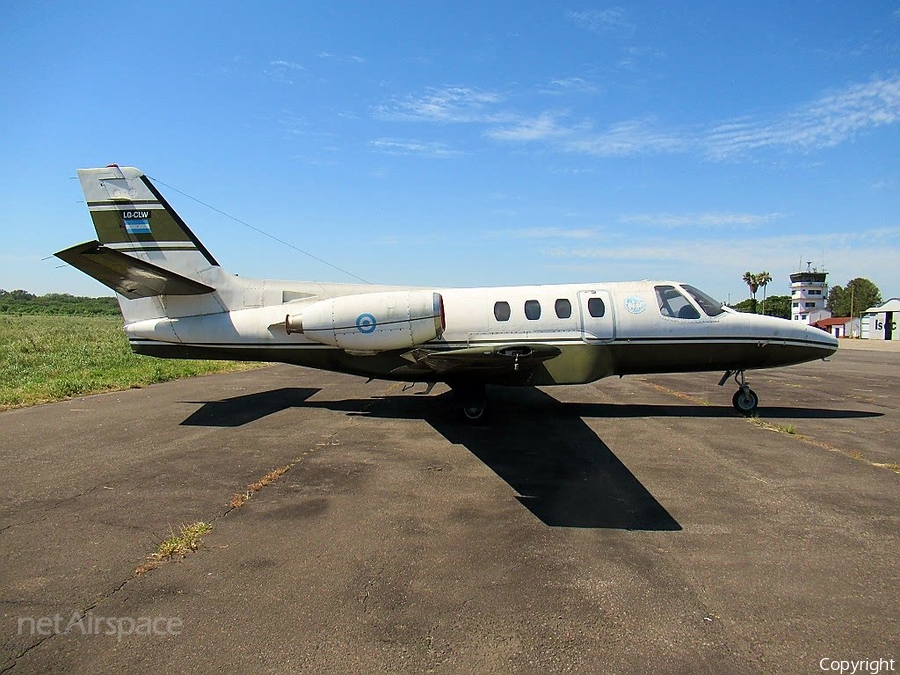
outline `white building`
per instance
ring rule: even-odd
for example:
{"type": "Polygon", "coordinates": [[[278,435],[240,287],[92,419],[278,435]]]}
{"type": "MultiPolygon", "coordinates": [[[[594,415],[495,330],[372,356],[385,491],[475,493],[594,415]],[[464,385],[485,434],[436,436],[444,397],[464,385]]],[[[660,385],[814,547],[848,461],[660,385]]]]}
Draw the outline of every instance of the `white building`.
{"type": "Polygon", "coordinates": [[[879,307],[868,308],[862,318],[861,331],[861,337],[865,339],[888,340],[900,340],[900,330],[897,325],[900,321],[900,298],[892,298],[879,307]]]}
{"type": "Polygon", "coordinates": [[[816,320],[820,320],[831,316],[831,312],[824,307],[827,297],[826,272],[813,268],[807,262],[807,270],[795,273],[790,275],[791,280],[792,320],[810,324],[816,320]]]}

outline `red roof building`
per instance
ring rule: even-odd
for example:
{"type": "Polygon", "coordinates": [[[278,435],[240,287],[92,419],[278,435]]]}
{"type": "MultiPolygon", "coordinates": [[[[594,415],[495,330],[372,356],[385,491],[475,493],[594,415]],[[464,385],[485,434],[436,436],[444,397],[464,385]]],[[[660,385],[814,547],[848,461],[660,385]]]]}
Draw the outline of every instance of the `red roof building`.
{"type": "Polygon", "coordinates": [[[838,338],[845,337],[858,337],[859,333],[859,320],[851,317],[834,317],[821,319],[812,324],[812,325],[825,331],[838,338]]]}

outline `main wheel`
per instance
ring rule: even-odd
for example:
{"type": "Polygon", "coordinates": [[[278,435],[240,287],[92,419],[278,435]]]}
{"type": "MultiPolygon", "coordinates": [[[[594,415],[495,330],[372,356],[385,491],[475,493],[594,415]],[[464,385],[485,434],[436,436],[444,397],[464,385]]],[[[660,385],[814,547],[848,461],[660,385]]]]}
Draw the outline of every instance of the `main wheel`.
{"type": "Polygon", "coordinates": [[[749,387],[744,389],[739,389],[734,395],[732,401],[734,408],[740,413],[744,415],[750,415],[757,409],[759,402],[758,395],[749,387]]]}
{"type": "Polygon", "coordinates": [[[452,390],[459,418],[463,423],[477,425],[486,423],[489,417],[490,407],[485,384],[477,382],[448,382],[452,390]]]}
{"type": "Polygon", "coordinates": [[[478,424],[486,422],[489,416],[489,411],[487,403],[470,403],[464,404],[461,408],[461,416],[463,421],[470,424],[478,424]]]}

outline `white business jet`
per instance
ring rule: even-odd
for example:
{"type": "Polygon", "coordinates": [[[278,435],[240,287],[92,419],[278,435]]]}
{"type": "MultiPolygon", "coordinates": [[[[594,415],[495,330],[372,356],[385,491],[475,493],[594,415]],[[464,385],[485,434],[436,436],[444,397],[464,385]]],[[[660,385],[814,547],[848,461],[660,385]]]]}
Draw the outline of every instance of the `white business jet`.
{"type": "Polygon", "coordinates": [[[838,349],[837,339],[816,328],[788,320],[733,311],[691,285],[670,281],[650,281],[474,288],[421,288],[247,279],[226,272],[142,172],[135,168],[114,166],[77,170],[98,239],[60,251],[56,256],[115,290],[125,322],[124,329],[134,352],[155,357],[280,362],[380,379],[448,384],[455,393],[464,421],[483,422],[488,412],[486,385],[538,386],[586,383],[614,375],[710,371],[724,372],[720,386],[733,376],[739,386],[731,402],[740,413],[751,414],[760,401],[745,379],[745,370],[790,365],[828,357],[838,349]]]}

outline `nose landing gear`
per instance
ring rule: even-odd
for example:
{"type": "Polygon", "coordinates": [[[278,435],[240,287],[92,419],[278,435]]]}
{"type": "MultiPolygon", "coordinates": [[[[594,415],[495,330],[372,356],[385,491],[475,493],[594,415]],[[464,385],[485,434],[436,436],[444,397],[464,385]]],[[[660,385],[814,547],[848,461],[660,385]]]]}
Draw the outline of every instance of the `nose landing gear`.
{"type": "Polygon", "coordinates": [[[747,416],[752,415],[758,407],[759,401],[758,395],[750,388],[749,384],[746,380],[744,370],[727,370],[719,382],[719,386],[723,386],[727,380],[733,376],[739,388],[732,398],[732,406],[741,414],[747,416]]]}

